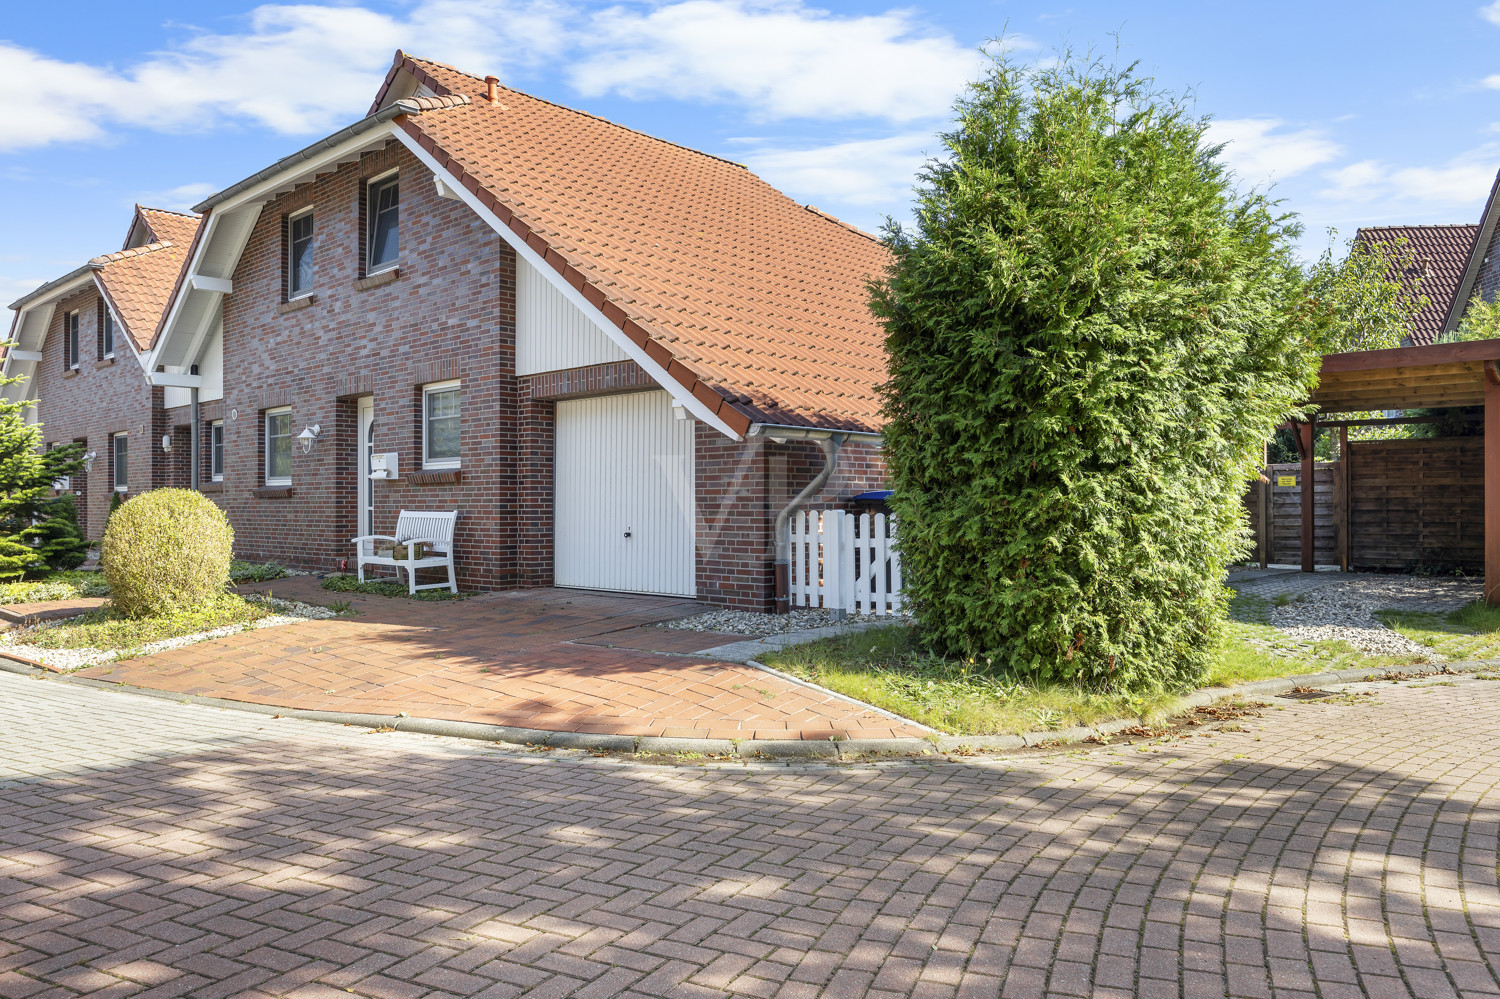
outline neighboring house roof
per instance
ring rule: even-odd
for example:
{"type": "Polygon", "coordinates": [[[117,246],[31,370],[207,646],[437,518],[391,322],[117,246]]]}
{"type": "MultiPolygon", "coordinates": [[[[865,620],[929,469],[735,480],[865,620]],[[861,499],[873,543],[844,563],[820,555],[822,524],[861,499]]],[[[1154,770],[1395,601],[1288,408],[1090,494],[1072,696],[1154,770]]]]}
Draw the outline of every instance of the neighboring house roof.
{"type": "Polygon", "coordinates": [[[89,263],[95,270],[97,282],[110,302],[115,315],[139,351],[149,349],[161,316],[167,305],[198,226],[199,219],[176,216],[192,225],[175,224],[173,229],[178,235],[175,240],[155,242],[93,258],[89,263]]]}
{"type": "Polygon", "coordinates": [[[486,81],[438,63],[399,54],[374,109],[381,107],[399,73],[408,73],[437,98],[465,95],[471,100],[450,106],[419,96],[421,113],[399,116],[395,123],[553,267],[616,326],[740,434],[753,423],[874,431],[881,426],[879,385],[886,377],[883,329],[869,310],[866,281],[883,275],[890,257],[877,239],[782,194],[742,166],[502,87],[494,104],[486,98],[486,81]]]}
{"type": "Polygon", "coordinates": [[[1362,227],[1356,232],[1355,241],[1377,247],[1388,246],[1395,251],[1400,241],[1405,240],[1402,249],[1412,257],[1396,276],[1408,297],[1416,287],[1427,300],[1414,319],[1409,341],[1413,345],[1420,346],[1434,343],[1442,332],[1455,294],[1464,274],[1480,227],[1476,224],[1362,227]]]}
{"type": "Polygon", "coordinates": [[[1444,332],[1453,332],[1460,323],[1471,299],[1477,292],[1492,300],[1500,294],[1500,259],[1495,259],[1500,239],[1498,235],[1500,219],[1500,172],[1498,172],[1481,215],[1475,240],[1470,251],[1462,277],[1451,302],[1443,328],[1444,332]]]}
{"type": "Polygon", "coordinates": [[[189,245],[197,232],[202,220],[199,215],[182,213],[136,205],[137,214],[149,230],[152,237],[151,242],[171,242],[184,249],[189,245]]]}

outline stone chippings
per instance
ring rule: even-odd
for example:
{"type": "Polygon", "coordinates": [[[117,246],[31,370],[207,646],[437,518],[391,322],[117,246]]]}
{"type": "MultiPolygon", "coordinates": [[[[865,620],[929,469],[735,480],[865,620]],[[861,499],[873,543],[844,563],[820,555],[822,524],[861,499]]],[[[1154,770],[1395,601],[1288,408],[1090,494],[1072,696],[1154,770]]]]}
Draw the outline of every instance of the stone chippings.
{"type": "Polygon", "coordinates": [[[715,610],[662,624],[666,628],[699,632],[718,632],[757,637],[764,637],[811,629],[828,627],[851,621],[872,621],[883,620],[892,623],[908,624],[913,619],[904,615],[887,615],[880,617],[870,614],[851,614],[841,620],[830,610],[819,608],[795,608],[784,614],[780,614],[735,610],[715,610]]]}
{"type": "Polygon", "coordinates": [[[0,995],[471,996],[773,997],[1488,996],[1500,991],[1500,891],[1496,884],[1500,724],[1494,684],[1470,679],[1375,685],[1376,695],[1297,703],[1165,746],[1109,747],[1051,755],[838,767],[749,765],[657,767],[559,752],[540,754],[226,712],[0,673],[0,995]]]}
{"type": "MultiPolygon", "coordinates": [[[[1379,610],[1400,610],[1435,613],[1446,613],[1482,597],[1482,582],[1465,578],[1392,575],[1339,576],[1296,592],[1290,602],[1269,608],[1269,624],[1291,637],[1296,644],[1309,646],[1316,641],[1342,640],[1364,653],[1398,655],[1416,652],[1433,658],[1434,652],[1390,629],[1373,616],[1379,610]]],[[[1269,599],[1277,595],[1276,588],[1264,585],[1244,590],[1269,599]]]]}

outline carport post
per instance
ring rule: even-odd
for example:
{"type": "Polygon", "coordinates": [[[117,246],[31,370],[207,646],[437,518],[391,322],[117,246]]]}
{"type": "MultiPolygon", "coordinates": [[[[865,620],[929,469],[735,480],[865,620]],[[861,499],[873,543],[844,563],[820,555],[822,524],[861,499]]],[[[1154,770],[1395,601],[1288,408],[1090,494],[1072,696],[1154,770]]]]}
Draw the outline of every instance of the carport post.
{"type": "Polygon", "coordinates": [[[1301,569],[1305,572],[1315,572],[1314,529],[1314,462],[1315,418],[1310,416],[1308,421],[1295,424],[1301,451],[1301,569]]]}
{"type": "Polygon", "coordinates": [[[1484,531],[1485,570],[1484,579],[1485,602],[1490,605],[1500,604],[1500,376],[1496,369],[1496,361],[1487,359],[1484,363],[1484,531]]]}

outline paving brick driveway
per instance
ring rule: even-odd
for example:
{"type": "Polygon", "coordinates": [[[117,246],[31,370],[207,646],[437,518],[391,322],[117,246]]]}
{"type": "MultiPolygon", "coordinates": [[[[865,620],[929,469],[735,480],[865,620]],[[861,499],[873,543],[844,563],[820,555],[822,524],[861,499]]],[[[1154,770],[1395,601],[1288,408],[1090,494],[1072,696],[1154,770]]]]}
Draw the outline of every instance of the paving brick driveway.
{"type": "Polygon", "coordinates": [[[459,602],[428,602],[322,591],[316,578],[300,577],[247,587],[319,604],[348,597],[357,616],[252,631],[83,671],[84,676],[166,690],[303,709],[412,716],[569,732],[721,739],[799,739],[920,737],[924,730],[750,667],[682,655],[693,650],[724,644],[741,636],[666,630],[649,625],[702,612],[697,602],[672,598],[536,589],[487,593],[459,602]]]}
{"type": "Polygon", "coordinates": [[[1279,702],[1239,733],[1211,732],[1157,748],[1107,747],[1054,755],[837,767],[741,765],[702,769],[524,752],[397,733],[380,734],[157,701],[0,673],[0,996],[671,996],[1444,996],[1500,994],[1500,915],[1496,854],[1500,825],[1500,684],[1468,679],[1381,686],[1373,704],[1279,702]]]}

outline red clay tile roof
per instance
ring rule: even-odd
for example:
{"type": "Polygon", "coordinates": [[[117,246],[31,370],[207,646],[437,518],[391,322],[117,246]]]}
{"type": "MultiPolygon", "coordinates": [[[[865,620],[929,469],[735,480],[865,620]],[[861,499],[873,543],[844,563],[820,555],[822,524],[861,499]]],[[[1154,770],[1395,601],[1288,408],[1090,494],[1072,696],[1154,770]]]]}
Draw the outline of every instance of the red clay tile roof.
{"type": "Polygon", "coordinates": [[[1399,239],[1405,239],[1405,248],[1414,258],[1412,265],[1401,268],[1400,282],[1408,294],[1420,277],[1420,293],[1428,299],[1415,318],[1410,336],[1411,344],[1417,346],[1433,344],[1441,333],[1454,296],[1463,277],[1480,227],[1475,224],[1360,227],[1354,240],[1374,246],[1395,244],[1399,239]]]}
{"type": "Polygon", "coordinates": [[[872,431],[881,427],[877,387],[885,378],[884,332],[867,307],[866,280],[882,275],[890,258],[876,239],[792,200],[739,165],[502,87],[497,106],[485,99],[485,81],[443,65],[399,55],[383,94],[399,69],[411,72],[439,96],[467,94],[473,103],[397,118],[397,123],[621,329],[735,430],[743,434],[751,422],[872,431]]]}
{"type": "MultiPolygon", "coordinates": [[[[149,348],[161,316],[167,305],[199,224],[197,217],[160,213],[178,220],[168,224],[179,238],[171,241],[160,241],[94,258],[90,261],[118,319],[138,349],[143,351],[149,348]]],[[[148,222],[156,233],[154,222],[148,222]]]]}
{"type": "Polygon", "coordinates": [[[170,242],[184,248],[191,242],[201,222],[201,218],[193,214],[180,213],[137,205],[137,211],[146,224],[153,238],[151,242],[170,242]]]}

